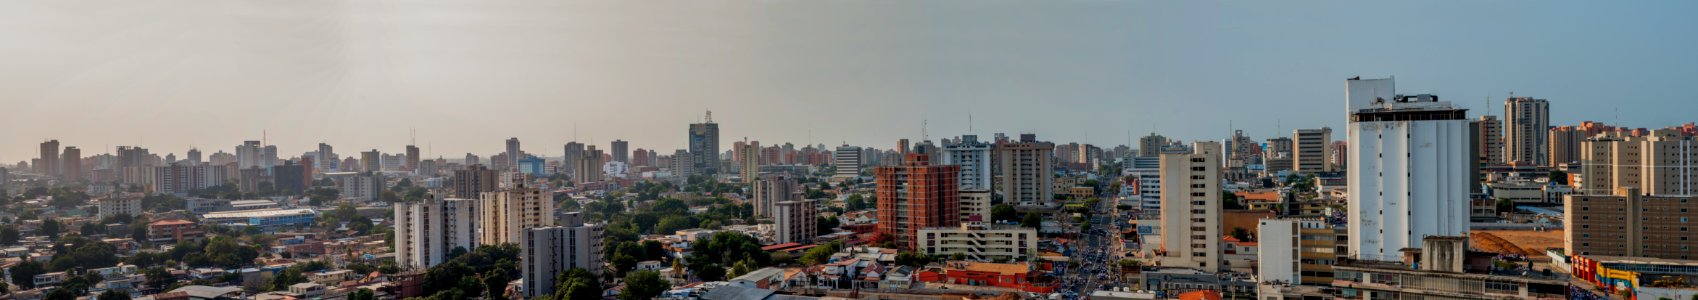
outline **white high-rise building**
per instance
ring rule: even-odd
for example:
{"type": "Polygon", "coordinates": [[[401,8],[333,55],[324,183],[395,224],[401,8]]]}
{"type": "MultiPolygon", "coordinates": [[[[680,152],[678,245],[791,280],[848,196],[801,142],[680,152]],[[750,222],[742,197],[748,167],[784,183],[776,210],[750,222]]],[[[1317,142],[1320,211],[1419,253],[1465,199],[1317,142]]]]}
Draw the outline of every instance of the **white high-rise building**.
{"type": "Polygon", "coordinates": [[[1207,271],[1228,270],[1222,258],[1222,234],[1221,230],[1222,206],[1220,195],[1223,191],[1222,182],[1222,145],[1216,141],[1195,142],[1192,153],[1160,153],[1161,195],[1162,200],[1161,213],[1162,243],[1161,247],[1166,253],[1159,258],[1163,266],[1194,268],[1207,271]]]}
{"type": "Polygon", "coordinates": [[[476,246],[477,199],[437,199],[432,195],[422,201],[397,203],[394,208],[396,257],[398,265],[404,268],[428,268],[444,262],[447,254],[457,248],[469,250],[476,246]]]}
{"type": "Polygon", "coordinates": [[[497,191],[482,193],[479,202],[479,243],[485,245],[495,245],[505,243],[521,243],[525,231],[529,229],[551,226],[555,224],[554,202],[552,200],[552,193],[522,184],[516,184],[509,187],[505,187],[497,191]]]}
{"type": "Polygon", "coordinates": [[[603,242],[604,225],[585,223],[582,217],[576,211],[562,215],[562,226],[553,226],[524,229],[522,236],[521,251],[523,290],[524,298],[529,299],[553,293],[556,289],[556,275],[576,267],[599,275],[604,256],[604,247],[603,242]]]}
{"type": "Polygon", "coordinates": [[[1128,193],[1128,197],[1137,201],[1140,208],[1146,211],[1158,211],[1161,207],[1161,186],[1160,161],[1159,157],[1144,157],[1140,156],[1131,158],[1131,165],[1124,171],[1131,181],[1125,184],[1132,189],[1128,193]]]}
{"type": "Polygon", "coordinates": [[[1348,140],[1348,219],[1349,247],[1352,257],[1367,260],[1395,261],[1400,259],[1400,249],[1416,247],[1428,236],[1462,236],[1468,233],[1470,176],[1469,127],[1465,109],[1457,108],[1431,95],[1404,96],[1395,94],[1393,79],[1352,79],[1347,80],[1348,140]]]}
{"type": "Polygon", "coordinates": [[[961,191],[988,191],[992,189],[992,165],[991,154],[992,144],[978,141],[976,135],[963,135],[958,139],[952,141],[946,139],[942,148],[943,155],[942,160],[943,164],[961,166],[959,177],[961,191]]]}

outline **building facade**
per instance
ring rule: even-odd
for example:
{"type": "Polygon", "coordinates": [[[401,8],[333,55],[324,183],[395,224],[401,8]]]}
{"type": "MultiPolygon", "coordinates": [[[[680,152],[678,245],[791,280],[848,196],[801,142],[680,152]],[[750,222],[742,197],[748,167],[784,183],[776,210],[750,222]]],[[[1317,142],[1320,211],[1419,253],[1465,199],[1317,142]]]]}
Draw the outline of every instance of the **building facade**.
{"type": "Polygon", "coordinates": [[[945,140],[942,149],[942,164],[955,165],[961,167],[960,182],[960,191],[988,191],[993,188],[992,183],[993,179],[992,175],[991,144],[978,141],[977,135],[962,135],[958,140],[945,140]]]}
{"type": "Polygon", "coordinates": [[[577,212],[562,215],[563,226],[552,226],[523,229],[521,249],[523,295],[528,299],[551,294],[556,290],[556,278],[558,274],[576,268],[599,274],[604,261],[604,225],[585,223],[577,212]]]}
{"type": "Polygon", "coordinates": [[[1352,79],[1346,81],[1349,118],[1348,141],[1351,146],[1347,173],[1348,189],[1349,248],[1357,259],[1393,261],[1399,258],[1399,250],[1417,246],[1425,236],[1463,236],[1468,232],[1471,178],[1469,166],[1469,127],[1465,109],[1456,108],[1432,95],[1403,96],[1395,94],[1393,79],[1352,79]]]}
{"type": "Polygon", "coordinates": [[[875,169],[876,201],[879,222],[877,226],[878,233],[891,239],[902,249],[917,250],[916,231],[922,228],[955,226],[959,224],[958,166],[940,165],[930,165],[928,156],[921,154],[910,154],[903,165],[879,167],[875,169]]]}
{"type": "Polygon", "coordinates": [[[996,188],[1001,189],[1005,202],[1023,206],[1046,206],[1055,204],[1054,197],[1053,153],[1055,148],[1052,143],[1037,141],[1034,134],[1022,134],[1019,141],[1009,142],[998,142],[994,148],[1000,179],[996,188]]]}
{"type": "Polygon", "coordinates": [[[1505,159],[1518,165],[1528,165],[1545,166],[1550,164],[1549,141],[1549,105],[1547,100],[1528,97],[1511,97],[1505,101],[1504,117],[1506,121],[1504,135],[1505,159]]]}
{"type": "Polygon", "coordinates": [[[1031,259],[1038,249],[1038,237],[1036,229],[1014,225],[991,224],[987,222],[972,222],[950,227],[934,227],[918,229],[917,235],[919,248],[915,251],[935,257],[949,257],[955,254],[963,254],[969,261],[988,262],[1022,262],[1031,259]]]}
{"type": "Polygon", "coordinates": [[[437,199],[433,196],[421,201],[396,203],[393,210],[395,226],[395,256],[399,267],[424,269],[442,263],[448,258],[446,255],[458,247],[469,251],[477,246],[476,235],[478,199],[437,199]]]}
{"type": "Polygon", "coordinates": [[[767,175],[759,178],[751,187],[753,213],[756,218],[769,218],[774,217],[777,203],[782,202],[803,200],[805,189],[798,185],[794,178],[783,175],[767,175]]]}
{"type": "Polygon", "coordinates": [[[1301,129],[1295,130],[1292,139],[1295,143],[1293,153],[1294,171],[1306,173],[1327,172],[1333,172],[1338,170],[1330,160],[1332,156],[1331,138],[1332,130],[1328,126],[1317,129],[1301,129]]]}
{"type": "Polygon", "coordinates": [[[480,164],[472,164],[461,170],[454,171],[452,194],[452,198],[467,199],[476,199],[480,197],[482,193],[494,191],[497,189],[498,177],[496,171],[480,164]]]}
{"type": "Polygon", "coordinates": [[[551,193],[522,184],[482,194],[476,211],[478,215],[479,245],[496,245],[504,243],[523,243],[522,236],[527,229],[554,226],[555,212],[551,193]]]}
{"type": "Polygon", "coordinates": [[[1698,195],[1698,143],[1693,138],[1667,134],[1655,134],[1648,136],[1629,136],[1612,132],[1598,135],[1582,142],[1580,189],[1581,194],[1606,195],[1622,188],[1637,188],[1640,192],[1653,195],[1698,195]]]}
{"type": "Polygon", "coordinates": [[[775,231],[774,238],[777,243],[799,243],[804,244],[811,243],[814,238],[819,236],[817,227],[818,207],[817,200],[793,200],[791,201],[783,201],[775,203],[774,222],[775,231]]]}
{"type": "Polygon", "coordinates": [[[1502,121],[1495,116],[1481,116],[1476,122],[1478,126],[1480,142],[1475,145],[1479,148],[1479,159],[1482,165],[1502,165],[1508,162],[1504,152],[1503,126],[1502,121]]]}
{"type": "Polygon", "coordinates": [[[690,158],[694,173],[711,175],[718,173],[720,161],[719,151],[719,126],[712,121],[711,110],[706,115],[705,122],[689,124],[688,139],[689,152],[694,155],[690,158]]]}
{"type": "Polygon", "coordinates": [[[1161,194],[1162,253],[1160,260],[1162,266],[1184,267],[1205,270],[1226,270],[1229,266],[1223,264],[1221,242],[1221,222],[1222,146],[1217,142],[1195,142],[1192,153],[1164,153],[1160,156],[1161,194]]]}
{"type": "Polygon", "coordinates": [[[1698,196],[1687,195],[1677,196],[1661,196],[1645,195],[1636,188],[1618,188],[1613,195],[1570,195],[1564,197],[1564,241],[1567,255],[1648,257],[1666,259],[1698,259],[1698,223],[1689,223],[1698,220],[1698,196]]]}

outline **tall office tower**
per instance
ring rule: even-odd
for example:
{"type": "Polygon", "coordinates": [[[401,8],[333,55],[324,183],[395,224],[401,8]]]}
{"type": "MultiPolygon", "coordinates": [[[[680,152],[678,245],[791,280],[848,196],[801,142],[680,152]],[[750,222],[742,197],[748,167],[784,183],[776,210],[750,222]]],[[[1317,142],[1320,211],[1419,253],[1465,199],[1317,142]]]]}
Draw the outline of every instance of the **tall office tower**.
{"type": "Polygon", "coordinates": [[[1138,157],[1157,157],[1162,152],[1162,148],[1168,144],[1168,140],[1165,136],[1158,135],[1152,132],[1147,136],[1139,138],[1138,157]]]}
{"type": "Polygon", "coordinates": [[[1521,165],[1549,166],[1549,108],[1547,100],[1528,97],[1511,97],[1505,101],[1504,117],[1507,124],[1503,138],[1506,155],[1505,160],[1521,165]]]}
{"type": "Polygon", "coordinates": [[[953,142],[946,140],[943,147],[943,164],[959,166],[961,168],[959,182],[961,191],[990,191],[993,187],[991,144],[978,141],[976,135],[963,135],[953,142]]]}
{"type": "Polygon", "coordinates": [[[1470,182],[1467,109],[1456,108],[1432,95],[1403,96],[1394,94],[1393,79],[1352,79],[1347,81],[1347,108],[1350,113],[1348,132],[1350,148],[1348,174],[1348,217],[1349,247],[1356,259],[1387,261],[1399,261],[1402,249],[1416,247],[1427,236],[1462,236],[1468,234],[1469,210],[1469,187],[1477,183],[1470,182]]]}
{"type": "Polygon", "coordinates": [[[36,172],[43,175],[50,176],[57,176],[59,168],[59,160],[61,159],[59,143],[57,140],[49,140],[40,144],[40,155],[39,162],[34,165],[36,172]]]}
{"type": "Polygon", "coordinates": [[[918,229],[937,227],[958,226],[960,222],[958,184],[959,166],[929,164],[930,159],[923,154],[910,153],[903,165],[878,167],[874,169],[876,189],[876,205],[878,216],[877,233],[892,239],[900,249],[913,251],[918,250],[915,235],[918,229]]]}
{"type": "Polygon", "coordinates": [[[374,149],[371,150],[366,152],[361,152],[361,160],[360,158],[361,171],[366,172],[382,172],[381,163],[381,159],[382,153],[374,149]]]}
{"type": "Polygon", "coordinates": [[[811,243],[814,238],[818,236],[817,221],[818,214],[817,207],[817,200],[794,200],[790,201],[782,201],[775,204],[774,222],[775,228],[775,243],[799,243],[806,244],[811,243]]]}
{"type": "Polygon", "coordinates": [[[420,160],[420,149],[414,145],[406,145],[405,152],[404,171],[414,171],[418,169],[420,160]]]}
{"type": "Polygon", "coordinates": [[[604,225],[585,222],[577,211],[563,214],[560,226],[533,228],[524,231],[521,245],[522,279],[523,293],[526,299],[532,299],[547,295],[562,287],[557,287],[556,275],[574,268],[583,269],[595,274],[600,274],[605,257],[603,241],[604,225]]]}
{"type": "Polygon", "coordinates": [[[598,182],[603,180],[604,174],[603,168],[604,164],[602,151],[596,149],[595,146],[588,146],[581,158],[578,159],[573,178],[574,182],[579,183],[598,182]]]}
{"type": "Polygon", "coordinates": [[[1479,148],[1481,164],[1486,165],[1501,165],[1507,163],[1503,152],[1504,148],[1502,133],[1502,122],[1495,116],[1481,116],[1476,122],[1478,126],[1480,142],[1474,145],[1479,148]]]}
{"type": "Polygon", "coordinates": [[[332,145],[321,143],[317,145],[319,149],[315,152],[317,156],[314,161],[318,164],[317,169],[323,172],[333,172],[338,171],[338,162],[341,158],[334,153],[332,145]]]}
{"type": "Polygon", "coordinates": [[[476,246],[477,206],[477,199],[439,199],[434,195],[427,195],[423,201],[396,203],[393,211],[395,224],[395,250],[397,263],[400,267],[410,269],[425,269],[444,262],[448,253],[457,248],[471,250],[476,246]]]}
{"type": "Polygon", "coordinates": [[[83,179],[82,174],[82,156],[79,148],[72,146],[65,147],[60,160],[60,169],[61,179],[67,181],[75,181],[83,179]]]}
{"type": "Polygon", "coordinates": [[[507,168],[505,169],[513,170],[517,170],[519,161],[523,158],[521,155],[521,146],[520,142],[515,136],[506,140],[505,145],[505,161],[507,168]]]}
{"type": "Polygon", "coordinates": [[[1595,195],[1606,195],[1623,188],[1636,188],[1640,193],[1652,195],[1698,195],[1698,153],[1698,143],[1695,138],[1668,132],[1659,132],[1646,136],[1628,136],[1622,133],[1607,132],[1582,142],[1581,164],[1582,170],[1580,194],[1595,195]]]}
{"type": "Polygon", "coordinates": [[[567,167],[569,171],[567,172],[569,176],[575,178],[584,176],[578,173],[578,169],[579,161],[584,158],[584,153],[585,145],[574,141],[566,143],[564,147],[563,165],[567,167]]]}
{"type": "Polygon", "coordinates": [[[1646,195],[1635,187],[1621,187],[1606,195],[1568,195],[1564,197],[1564,245],[1568,255],[1645,257],[1665,259],[1698,259],[1698,239],[1691,239],[1692,233],[1688,229],[1688,221],[1698,217],[1698,196],[1688,195],[1672,195],[1666,196],[1646,195]]]}
{"type": "Polygon", "coordinates": [[[192,148],[187,151],[186,158],[189,163],[197,165],[202,163],[202,152],[195,148],[192,148]]]}
{"type": "Polygon", "coordinates": [[[1336,167],[1330,160],[1332,156],[1331,137],[1332,131],[1328,126],[1317,129],[1298,129],[1294,131],[1292,140],[1295,140],[1294,160],[1294,171],[1307,173],[1338,171],[1336,167]]]}
{"type": "Polygon", "coordinates": [[[1348,158],[1349,154],[1349,144],[1345,141],[1333,141],[1329,147],[1330,151],[1328,161],[1334,166],[1335,170],[1343,170],[1347,168],[1349,164],[1348,158]]]}
{"type": "Polygon", "coordinates": [[[712,121],[711,111],[708,111],[704,123],[694,123],[689,125],[688,140],[689,152],[693,154],[690,158],[696,173],[710,175],[717,174],[720,162],[719,129],[718,125],[712,121]]]}
{"type": "Polygon", "coordinates": [[[836,148],[836,150],[833,154],[833,162],[832,164],[835,168],[835,172],[831,180],[838,181],[856,178],[860,176],[861,167],[864,162],[864,158],[862,152],[862,148],[845,144],[836,148]]]}
{"type": "Polygon", "coordinates": [[[465,169],[454,171],[453,182],[453,198],[468,199],[477,199],[481,197],[482,193],[495,191],[498,186],[497,184],[499,179],[496,171],[479,164],[468,165],[465,169]]]}
{"type": "Polygon", "coordinates": [[[739,170],[740,178],[747,183],[752,183],[757,180],[760,173],[761,157],[761,148],[758,141],[752,141],[740,146],[739,170]]]}
{"type": "Polygon", "coordinates": [[[502,188],[495,191],[483,193],[479,199],[479,243],[483,245],[495,245],[505,243],[521,243],[524,231],[533,228],[555,226],[555,212],[551,193],[522,183],[518,183],[509,188],[502,188]]]}
{"type": "Polygon", "coordinates": [[[1580,160],[1582,150],[1581,145],[1582,141],[1588,137],[1586,133],[1573,126],[1559,126],[1550,129],[1548,138],[1550,145],[1549,149],[1550,157],[1548,161],[1551,166],[1576,163],[1580,160]]]}
{"type": "Polygon", "coordinates": [[[898,140],[896,151],[904,156],[910,152],[910,143],[908,139],[904,138],[898,140]]]}
{"type": "Polygon", "coordinates": [[[1005,202],[1023,206],[1046,205],[1052,204],[1054,183],[1053,172],[1053,155],[1054,147],[1052,143],[1037,141],[1034,134],[1022,134],[1018,142],[998,142],[993,149],[1001,175],[999,183],[996,188],[1001,189],[1005,202]]]}
{"type": "Polygon", "coordinates": [[[1164,253],[1161,257],[1162,265],[1193,268],[1209,271],[1226,270],[1230,267],[1223,264],[1221,242],[1221,209],[1220,194],[1222,190],[1222,146],[1216,142],[1195,142],[1192,153],[1165,153],[1160,156],[1162,247],[1164,253]]]}
{"type": "Polygon", "coordinates": [[[614,140],[611,144],[611,149],[612,161],[614,161],[629,164],[631,163],[629,155],[630,153],[628,142],[623,140],[614,140]]]}
{"type": "Polygon", "coordinates": [[[805,189],[799,186],[796,180],[787,176],[779,175],[765,175],[758,178],[751,186],[753,213],[756,218],[766,218],[773,217],[775,204],[779,202],[803,200],[805,189]]]}
{"type": "Polygon", "coordinates": [[[260,167],[262,150],[261,141],[249,140],[251,141],[245,141],[240,145],[236,146],[235,150],[235,154],[237,158],[238,169],[246,169],[260,167]]]}

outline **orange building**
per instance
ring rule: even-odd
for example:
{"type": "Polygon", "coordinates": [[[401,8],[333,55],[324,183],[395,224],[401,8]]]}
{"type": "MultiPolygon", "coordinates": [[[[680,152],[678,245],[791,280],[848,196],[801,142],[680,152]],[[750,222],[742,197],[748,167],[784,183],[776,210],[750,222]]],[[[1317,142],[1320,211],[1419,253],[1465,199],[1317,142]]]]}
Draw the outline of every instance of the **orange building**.
{"type": "Polygon", "coordinates": [[[1054,280],[1035,275],[1030,265],[1024,264],[989,263],[955,261],[946,263],[943,268],[932,268],[921,271],[916,274],[916,280],[922,282],[955,284],[975,286],[989,286],[1018,289],[1026,292],[1039,293],[1049,293],[1054,292],[1055,288],[1054,280]]]}
{"type": "Polygon", "coordinates": [[[182,242],[188,240],[199,240],[204,238],[206,234],[206,230],[200,227],[196,222],[186,220],[175,219],[171,220],[161,220],[152,222],[148,224],[148,241],[153,243],[176,242],[182,242]]]}
{"type": "Polygon", "coordinates": [[[958,226],[960,206],[958,189],[959,185],[958,178],[960,167],[952,165],[931,165],[927,154],[909,153],[903,165],[879,167],[874,170],[875,175],[878,221],[877,232],[892,239],[900,249],[911,250],[917,249],[915,234],[921,228],[958,226]]]}

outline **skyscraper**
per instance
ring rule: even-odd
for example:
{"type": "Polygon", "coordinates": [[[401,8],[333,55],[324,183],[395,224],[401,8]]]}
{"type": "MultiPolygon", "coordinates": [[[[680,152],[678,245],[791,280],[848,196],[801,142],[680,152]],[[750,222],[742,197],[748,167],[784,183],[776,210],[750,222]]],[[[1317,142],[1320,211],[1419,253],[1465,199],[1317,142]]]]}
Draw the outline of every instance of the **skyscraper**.
{"type": "Polygon", "coordinates": [[[945,140],[942,150],[943,154],[942,164],[959,166],[961,168],[959,181],[961,191],[990,191],[993,187],[991,144],[978,141],[976,135],[964,135],[953,141],[945,140]]]}
{"type": "Polygon", "coordinates": [[[1307,173],[1322,172],[1330,172],[1338,170],[1330,160],[1332,155],[1331,138],[1332,131],[1328,126],[1317,129],[1299,129],[1294,131],[1293,138],[1296,144],[1294,152],[1294,171],[1307,173]]]}
{"type": "Polygon", "coordinates": [[[1161,258],[1162,265],[1202,269],[1208,271],[1230,269],[1223,264],[1221,242],[1221,220],[1222,146],[1216,142],[1196,142],[1191,153],[1164,153],[1160,155],[1162,247],[1165,251],[1161,258]]]}
{"type": "Polygon", "coordinates": [[[263,150],[261,145],[261,141],[253,140],[248,140],[235,147],[235,154],[237,158],[238,169],[248,169],[261,167],[263,150]]]}
{"type": "Polygon", "coordinates": [[[575,178],[584,176],[583,174],[579,174],[578,171],[579,161],[584,158],[584,144],[573,141],[565,144],[564,149],[563,164],[568,171],[566,172],[569,177],[575,178]]]}
{"type": "Polygon", "coordinates": [[[1047,205],[1053,204],[1054,179],[1053,174],[1053,158],[1054,144],[1047,142],[1040,142],[1031,134],[1022,134],[1017,142],[998,142],[994,148],[998,166],[1001,171],[1001,181],[996,187],[1001,190],[1006,202],[1022,206],[1047,205]]]}
{"type": "Polygon", "coordinates": [[[1511,97],[1505,101],[1504,117],[1507,122],[1504,135],[1505,159],[1521,165],[1529,164],[1539,166],[1549,165],[1549,137],[1548,133],[1549,125],[1549,103],[1544,99],[1536,99],[1529,97],[1511,97]]]}
{"type": "Polygon", "coordinates": [[[361,152],[361,156],[360,163],[362,167],[360,171],[367,172],[382,172],[381,163],[381,152],[374,149],[371,150],[366,152],[361,152]]]}
{"type": "Polygon", "coordinates": [[[875,168],[876,202],[879,222],[877,226],[877,233],[892,239],[900,249],[916,250],[916,231],[923,228],[958,226],[960,221],[958,186],[959,167],[947,165],[929,165],[930,159],[923,154],[910,153],[902,166],[887,166],[875,168]]]}
{"type": "Polygon", "coordinates": [[[414,145],[407,145],[405,149],[405,171],[414,171],[418,169],[420,158],[420,149],[414,145]]]}
{"type": "Polygon", "coordinates": [[[59,160],[61,159],[59,143],[57,140],[49,140],[40,144],[40,155],[39,160],[34,167],[37,173],[48,176],[57,176],[59,173],[59,160]]]}
{"type": "Polygon", "coordinates": [[[496,171],[492,170],[481,164],[473,164],[462,170],[458,170],[454,171],[453,182],[453,198],[470,199],[478,199],[482,193],[496,191],[499,179],[496,171]]]}
{"type": "Polygon", "coordinates": [[[198,165],[203,162],[202,157],[202,153],[198,149],[192,148],[187,151],[186,159],[189,163],[194,165],[198,165]]]}
{"type": "Polygon", "coordinates": [[[752,183],[757,180],[760,173],[761,157],[761,148],[758,141],[750,141],[738,146],[740,148],[738,152],[741,156],[738,162],[740,178],[747,183],[752,183]]]}
{"type": "Polygon", "coordinates": [[[751,186],[753,213],[756,218],[764,218],[773,217],[776,203],[780,202],[802,200],[804,195],[804,189],[799,186],[794,178],[781,175],[766,175],[759,178],[751,186]]]}
{"type": "Polygon", "coordinates": [[[73,146],[65,147],[59,162],[60,166],[60,179],[67,181],[76,181],[82,179],[82,156],[79,148],[73,146]]]}
{"type": "Polygon", "coordinates": [[[709,110],[703,123],[690,124],[688,133],[689,151],[692,155],[692,166],[696,169],[696,173],[710,175],[718,173],[720,161],[719,128],[717,124],[712,121],[712,114],[709,110]]]}
{"type": "Polygon", "coordinates": [[[1582,141],[1588,137],[1586,133],[1573,126],[1562,126],[1550,128],[1548,140],[1550,145],[1549,150],[1550,157],[1548,163],[1553,166],[1570,163],[1577,163],[1580,158],[1581,150],[1580,146],[1582,141]]]}
{"type": "Polygon", "coordinates": [[[1400,249],[1416,247],[1427,236],[1460,236],[1468,234],[1470,181],[1467,109],[1456,108],[1432,95],[1403,96],[1395,94],[1393,79],[1351,79],[1347,80],[1347,108],[1349,115],[1348,219],[1349,245],[1353,257],[1366,260],[1396,261],[1401,257],[1400,249]]]}
{"type": "Polygon", "coordinates": [[[1474,146],[1479,148],[1479,158],[1482,165],[1501,165],[1507,163],[1504,154],[1504,140],[1502,135],[1503,131],[1502,122],[1495,116],[1482,116],[1475,122],[1478,123],[1479,135],[1481,142],[1474,146]]]}
{"type": "Polygon", "coordinates": [[[604,164],[603,158],[605,154],[593,146],[588,146],[581,157],[577,161],[577,165],[573,167],[575,170],[573,180],[577,183],[597,182],[603,180],[604,174],[603,168],[604,164]]]}
{"type": "Polygon", "coordinates": [[[511,187],[483,193],[480,197],[477,211],[480,217],[479,227],[480,233],[478,241],[483,245],[495,245],[505,243],[522,243],[526,229],[553,226],[555,222],[555,212],[551,193],[520,183],[511,187]]]}
{"type": "MultiPolygon", "coordinates": [[[[317,156],[314,161],[319,164],[316,168],[322,172],[331,172],[338,171],[337,167],[340,157],[334,153],[333,148],[331,145],[324,143],[318,143],[318,151],[315,152],[317,156]]],[[[342,166],[342,168],[352,168],[349,166],[342,166]]]]}
{"type": "Polygon", "coordinates": [[[1152,132],[1147,136],[1141,137],[1139,140],[1138,157],[1157,157],[1162,152],[1162,148],[1168,144],[1167,138],[1152,132]]]}
{"type": "Polygon", "coordinates": [[[445,261],[449,252],[456,248],[473,249],[476,245],[477,199],[439,199],[434,195],[427,195],[423,201],[396,203],[393,211],[395,223],[395,252],[398,265],[404,268],[429,268],[445,261]]]}
{"type": "Polygon", "coordinates": [[[507,168],[511,170],[518,170],[519,161],[522,159],[520,141],[515,137],[506,140],[505,144],[506,164],[507,168]]]}
{"type": "Polygon", "coordinates": [[[614,140],[611,144],[611,149],[610,149],[613,161],[630,164],[629,156],[630,152],[627,141],[621,140],[614,140]]]}

